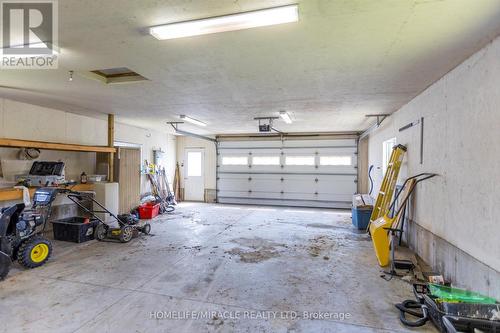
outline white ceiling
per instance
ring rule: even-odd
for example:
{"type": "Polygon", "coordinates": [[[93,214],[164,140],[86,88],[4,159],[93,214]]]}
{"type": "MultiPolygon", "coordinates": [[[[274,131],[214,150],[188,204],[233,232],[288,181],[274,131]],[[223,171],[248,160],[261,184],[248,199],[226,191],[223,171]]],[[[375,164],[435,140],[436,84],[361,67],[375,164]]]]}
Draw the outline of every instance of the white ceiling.
{"type": "Polygon", "coordinates": [[[500,0],[299,0],[300,22],[276,26],[164,41],[158,41],[144,32],[148,26],[283,5],[298,2],[289,0],[59,0],[60,42],[61,52],[58,70],[0,70],[0,96],[82,114],[115,113],[119,121],[166,130],[165,120],[178,120],[178,115],[185,114],[209,123],[206,131],[189,125],[182,128],[203,133],[231,133],[256,132],[255,116],[277,115],[279,110],[288,110],[295,121],[291,126],[279,121],[275,127],[285,131],[349,131],[366,129],[374,120],[365,118],[365,114],[393,112],[487,43],[500,33],[500,0]],[[127,66],[151,80],[145,83],[107,86],[97,81],[87,79],[81,74],[91,70],[127,66]],[[68,82],[68,70],[76,71],[75,81],[68,82]]]}

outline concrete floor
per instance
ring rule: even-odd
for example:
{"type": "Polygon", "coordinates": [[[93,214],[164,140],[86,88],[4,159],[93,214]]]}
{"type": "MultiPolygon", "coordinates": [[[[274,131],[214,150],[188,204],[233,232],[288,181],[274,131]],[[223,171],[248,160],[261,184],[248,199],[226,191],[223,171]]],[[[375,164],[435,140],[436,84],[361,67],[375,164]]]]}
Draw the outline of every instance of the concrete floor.
{"type": "MultiPolygon", "coordinates": [[[[78,245],[55,241],[55,255],[46,266],[32,270],[14,269],[6,280],[0,283],[0,332],[269,332],[408,332],[399,322],[394,303],[412,297],[410,285],[397,279],[388,282],[382,279],[368,237],[352,229],[348,212],[344,211],[183,203],[174,214],[156,219],[153,223],[152,236],[142,236],[127,244],[94,241],[78,245]],[[306,319],[304,314],[323,315],[323,319],[306,319]],[[186,319],[187,314],[201,317],[196,319],[186,319]]],[[[425,328],[411,331],[436,332],[429,323],[425,328]]]]}

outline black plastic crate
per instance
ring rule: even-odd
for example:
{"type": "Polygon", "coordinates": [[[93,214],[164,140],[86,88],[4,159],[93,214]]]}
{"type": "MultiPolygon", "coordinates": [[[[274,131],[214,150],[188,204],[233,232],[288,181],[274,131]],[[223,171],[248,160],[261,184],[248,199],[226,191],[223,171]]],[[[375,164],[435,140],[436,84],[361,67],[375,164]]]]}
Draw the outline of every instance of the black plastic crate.
{"type": "Polygon", "coordinates": [[[54,238],[56,240],[66,241],[80,243],[95,239],[94,238],[94,232],[100,221],[82,217],[72,217],[70,218],[56,220],[52,221],[54,238]],[[83,223],[87,220],[91,221],[88,223],[83,223]]]}

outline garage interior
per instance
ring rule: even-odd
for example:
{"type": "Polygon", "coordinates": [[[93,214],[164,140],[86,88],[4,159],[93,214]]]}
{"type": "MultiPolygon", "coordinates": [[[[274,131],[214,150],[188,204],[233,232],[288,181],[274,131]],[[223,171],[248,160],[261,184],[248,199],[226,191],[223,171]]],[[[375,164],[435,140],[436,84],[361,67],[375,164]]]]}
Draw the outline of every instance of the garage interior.
{"type": "Polygon", "coordinates": [[[219,0],[84,0],[1,1],[0,132],[0,332],[500,332],[500,204],[500,149],[496,143],[500,136],[500,2],[496,0],[219,0]]]}

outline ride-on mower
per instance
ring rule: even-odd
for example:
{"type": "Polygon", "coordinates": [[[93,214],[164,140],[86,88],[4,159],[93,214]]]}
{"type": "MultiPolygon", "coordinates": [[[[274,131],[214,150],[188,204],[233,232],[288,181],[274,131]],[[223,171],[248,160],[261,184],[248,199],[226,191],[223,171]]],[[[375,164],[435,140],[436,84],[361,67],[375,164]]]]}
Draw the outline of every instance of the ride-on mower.
{"type": "Polygon", "coordinates": [[[0,223],[0,280],[4,278],[8,273],[13,260],[17,260],[21,265],[27,268],[34,268],[45,264],[51,255],[52,251],[52,245],[50,241],[42,236],[51,212],[51,208],[52,204],[60,190],[57,188],[40,188],[35,191],[31,208],[27,209],[25,204],[17,204],[1,210],[0,223]]]}

